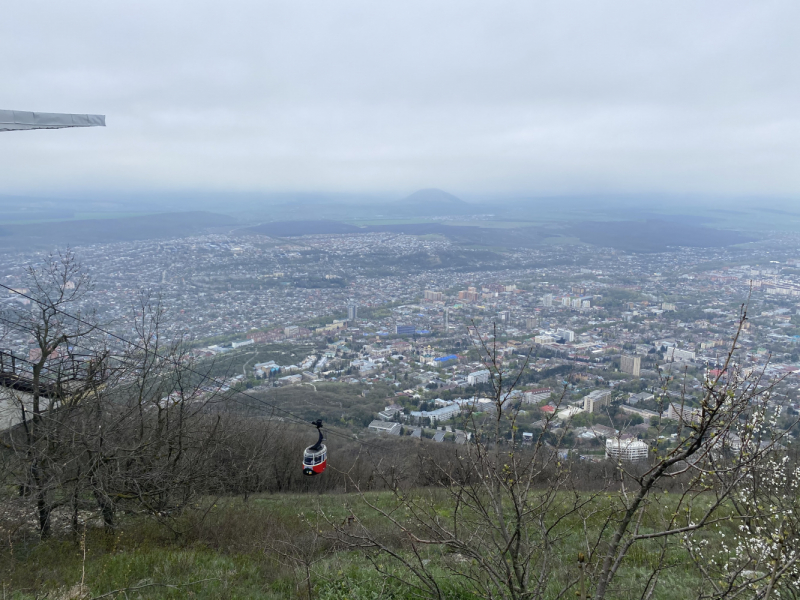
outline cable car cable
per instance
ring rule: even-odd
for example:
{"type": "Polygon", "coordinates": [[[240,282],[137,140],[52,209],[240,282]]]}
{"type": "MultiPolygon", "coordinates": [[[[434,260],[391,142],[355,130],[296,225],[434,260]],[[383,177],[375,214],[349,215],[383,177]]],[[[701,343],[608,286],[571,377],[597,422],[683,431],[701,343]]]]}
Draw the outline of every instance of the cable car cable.
{"type": "MultiPolygon", "coordinates": [[[[32,296],[4,284],[0,283],[0,287],[63,315],[77,322],[91,327],[95,330],[132,347],[141,350],[151,352],[154,357],[169,361],[176,365],[175,359],[169,359],[141,345],[131,341],[102,327],[75,316],[64,310],[46,303],[32,296]]],[[[234,390],[234,394],[239,394],[290,416],[299,424],[303,424],[307,426],[317,426],[299,416],[285,409],[281,408],[262,399],[240,390],[234,390]]],[[[326,430],[332,435],[351,441],[355,441],[362,445],[382,449],[384,449],[380,446],[359,440],[356,436],[351,437],[332,430],[326,430]]],[[[186,366],[180,365],[186,370],[207,380],[213,381],[222,387],[224,383],[215,378],[186,366]]]]}
{"type": "MultiPolygon", "coordinates": [[[[293,420],[289,422],[304,425],[315,425],[305,419],[273,404],[263,399],[239,390],[233,390],[233,394],[240,394],[259,403],[289,415],[293,420]]],[[[203,379],[196,385],[201,385],[206,381],[211,381],[220,388],[226,383],[214,377],[182,365],[188,372],[198,375],[203,379]]],[[[103,329],[98,326],[97,330],[112,336],[135,348],[146,350],[144,347],[103,329]]],[[[356,441],[363,445],[376,446],[330,429],[326,429],[331,435],[352,441],[356,441]]],[[[0,316],[0,321],[5,322],[7,326],[20,332],[27,333],[23,326],[0,316]]],[[[72,346],[90,351],[95,351],[81,344],[73,343],[72,346]]],[[[227,397],[223,400],[236,402],[241,405],[247,406],[231,397],[227,397]]],[[[167,359],[157,352],[151,351],[155,358],[167,359]]],[[[79,319],[63,311],[59,311],[72,318],[79,319]]],[[[124,357],[111,355],[118,360],[123,360],[124,357]]],[[[46,366],[44,368],[52,373],[56,371],[46,366]]],[[[20,357],[24,362],[31,362],[24,359],[20,357]]],[[[6,287],[1,284],[0,287],[6,287]]]]}

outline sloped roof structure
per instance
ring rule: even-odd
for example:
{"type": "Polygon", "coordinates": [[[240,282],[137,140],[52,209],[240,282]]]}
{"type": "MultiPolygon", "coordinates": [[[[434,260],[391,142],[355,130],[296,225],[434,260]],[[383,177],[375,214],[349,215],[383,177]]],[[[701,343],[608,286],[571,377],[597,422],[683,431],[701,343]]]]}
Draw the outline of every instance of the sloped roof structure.
{"type": "Polygon", "coordinates": [[[0,109],[0,131],[11,131],[41,129],[54,129],[78,127],[84,127],[105,126],[105,115],[77,114],[48,113],[24,111],[6,110],[0,109]]]}

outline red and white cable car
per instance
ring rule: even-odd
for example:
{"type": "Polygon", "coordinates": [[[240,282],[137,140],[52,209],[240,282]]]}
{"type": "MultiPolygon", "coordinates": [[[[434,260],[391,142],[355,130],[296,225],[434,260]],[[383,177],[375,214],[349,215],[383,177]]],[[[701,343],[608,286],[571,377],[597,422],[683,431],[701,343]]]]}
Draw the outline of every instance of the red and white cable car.
{"type": "Polygon", "coordinates": [[[320,474],[327,468],[327,447],[323,444],[322,421],[318,420],[311,423],[318,428],[319,438],[315,445],[307,447],[304,452],[303,463],[303,475],[312,476],[320,474]]]}

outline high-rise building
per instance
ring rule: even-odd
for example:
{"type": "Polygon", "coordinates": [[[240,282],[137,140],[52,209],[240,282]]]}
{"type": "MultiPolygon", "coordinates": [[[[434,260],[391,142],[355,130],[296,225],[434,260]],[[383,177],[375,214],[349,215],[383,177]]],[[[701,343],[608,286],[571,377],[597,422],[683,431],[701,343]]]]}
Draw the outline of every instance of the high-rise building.
{"type": "Polygon", "coordinates": [[[571,302],[571,301],[570,297],[566,296],[564,297],[562,297],[561,302],[563,306],[569,307],[571,302]]]}
{"type": "Polygon", "coordinates": [[[553,303],[553,295],[548,293],[549,294],[545,294],[542,298],[542,302],[543,306],[548,307],[552,307],[553,303]]]}
{"type": "Polygon", "coordinates": [[[498,316],[500,321],[505,324],[509,324],[511,320],[511,315],[510,311],[502,311],[497,314],[499,315],[498,316]]]}
{"type": "Polygon", "coordinates": [[[357,318],[357,308],[358,308],[356,304],[352,303],[347,306],[347,317],[348,321],[355,321],[357,318]]]}
{"type": "Polygon", "coordinates": [[[413,335],[417,329],[412,325],[396,325],[396,335],[413,335]]]}
{"type": "Polygon", "coordinates": [[[459,291],[458,296],[459,299],[471,302],[474,302],[479,300],[481,296],[481,293],[477,291],[475,287],[470,287],[465,291],[459,291]]]}
{"type": "Polygon", "coordinates": [[[424,300],[429,301],[443,301],[444,297],[443,293],[438,291],[430,290],[424,290],[424,300]]]}
{"type": "Polygon", "coordinates": [[[525,318],[526,328],[531,329],[532,329],[538,326],[538,318],[536,317],[529,317],[525,318]]]}
{"type": "Polygon", "coordinates": [[[609,405],[611,400],[612,395],[610,390],[596,390],[584,397],[584,411],[590,413],[595,413],[601,408],[609,405]]]}
{"type": "Polygon", "coordinates": [[[445,332],[449,332],[449,309],[447,306],[444,310],[444,326],[445,332]]]}
{"type": "Polygon", "coordinates": [[[635,377],[639,377],[640,375],[641,357],[637,356],[622,355],[620,362],[620,372],[627,373],[632,375],[635,377]]]}

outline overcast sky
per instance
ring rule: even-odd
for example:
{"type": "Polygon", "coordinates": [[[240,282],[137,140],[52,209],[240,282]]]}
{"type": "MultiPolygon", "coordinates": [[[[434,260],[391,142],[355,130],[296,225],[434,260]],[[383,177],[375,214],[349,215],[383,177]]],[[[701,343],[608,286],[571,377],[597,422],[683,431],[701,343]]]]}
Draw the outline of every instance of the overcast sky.
{"type": "Polygon", "coordinates": [[[767,1],[487,1],[217,0],[119,1],[9,0],[0,19],[0,109],[107,114],[107,128],[0,133],[0,193],[63,194],[89,190],[173,190],[314,191],[408,193],[422,187],[439,187],[458,194],[551,194],[629,192],[797,195],[800,189],[800,3],[767,1]]]}

